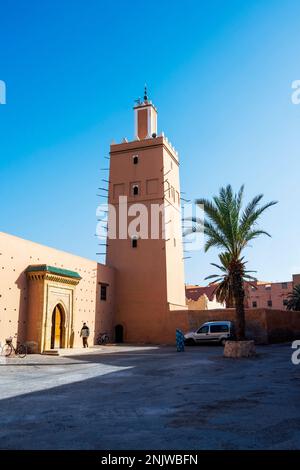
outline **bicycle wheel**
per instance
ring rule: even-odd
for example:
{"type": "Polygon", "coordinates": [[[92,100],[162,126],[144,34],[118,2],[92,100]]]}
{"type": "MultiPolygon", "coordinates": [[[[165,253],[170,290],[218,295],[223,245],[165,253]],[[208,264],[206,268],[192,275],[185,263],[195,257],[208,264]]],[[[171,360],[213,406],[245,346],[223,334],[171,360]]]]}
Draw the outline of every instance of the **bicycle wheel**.
{"type": "Polygon", "coordinates": [[[101,345],[102,343],[101,338],[102,337],[98,336],[96,342],[97,345],[101,345]]]}
{"type": "Polygon", "coordinates": [[[7,344],[6,342],[2,348],[2,356],[9,357],[11,354],[13,350],[13,348],[11,344],[7,344]]]}
{"type": "Polygon", "coordinates": [[[22,344],[20,344],[17,349],[17,353],[20,358],[25,358],[27,354],[27,349],[26,345],[22,344]]]}

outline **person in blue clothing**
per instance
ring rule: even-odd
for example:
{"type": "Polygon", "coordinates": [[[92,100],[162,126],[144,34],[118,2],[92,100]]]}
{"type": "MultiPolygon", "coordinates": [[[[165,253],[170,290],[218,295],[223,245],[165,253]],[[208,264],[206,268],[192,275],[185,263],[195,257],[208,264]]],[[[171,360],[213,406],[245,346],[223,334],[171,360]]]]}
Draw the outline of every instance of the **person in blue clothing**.
{"type": "Polygon", "coordinates": [[[176,329],[176,343],[177,351],[180,352],[184,352],[184,345],[185,347],[184,340],[184,335],[182,331],[178,329],[176,329]]]}

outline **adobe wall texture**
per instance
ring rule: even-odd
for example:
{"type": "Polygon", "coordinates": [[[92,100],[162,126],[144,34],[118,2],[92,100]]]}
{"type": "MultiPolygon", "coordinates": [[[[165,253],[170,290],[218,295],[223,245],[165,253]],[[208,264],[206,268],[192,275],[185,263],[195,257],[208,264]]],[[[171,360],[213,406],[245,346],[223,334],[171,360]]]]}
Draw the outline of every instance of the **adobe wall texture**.
{"type": "Polygon", "coordinates": [[[28,319],[27,315],[28,305],[28,283],[25,272],[28,265],[45,264],[64,269],[76,271],[82,278],[75,289],[74,302],[74,347],[82,345],[79,334],[83,322],[87,322],[91,330],[91,344],[99,332],[107,331],[112,334],[115,292],[114,279],[114,270],[109,267],[87,259],[25,240],[5,233],[0,232],[0,340],[2,344],[7,336],[12,336],[17,333],[20,341],[25,341],[28,319]],[[100,301],[100,282],[108,284],[106,301],[100,301]]]}
{"type": "Polygon", "coordinates": [[[283,311],[270,309],[266,309],[265,312],[268,335],[269,342],[276,342],[289,341],[295,339],[300,338],[300,311],[283,311]]]}

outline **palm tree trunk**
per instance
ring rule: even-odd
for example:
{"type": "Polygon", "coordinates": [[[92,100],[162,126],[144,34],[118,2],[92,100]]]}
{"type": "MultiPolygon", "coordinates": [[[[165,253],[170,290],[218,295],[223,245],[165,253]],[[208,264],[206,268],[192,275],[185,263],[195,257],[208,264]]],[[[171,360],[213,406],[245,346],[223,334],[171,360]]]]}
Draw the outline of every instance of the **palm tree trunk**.
{"type": "Polygon", "coordinates": [[[233,286],[235,305],[236,315],[236,336],[238,341],[241,341],[245,339],[245,317],[244,298],[245,296],[243,283],[243,279],[240,273],[236,273],[234,277],[234,281],[233,286]]]}

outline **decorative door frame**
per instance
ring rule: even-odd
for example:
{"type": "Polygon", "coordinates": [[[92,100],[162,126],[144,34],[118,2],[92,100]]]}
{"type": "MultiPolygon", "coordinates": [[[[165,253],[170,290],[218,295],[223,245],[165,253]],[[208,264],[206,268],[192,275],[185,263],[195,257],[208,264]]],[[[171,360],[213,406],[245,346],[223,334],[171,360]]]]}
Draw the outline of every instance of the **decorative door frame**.
{"type": "Polygon", "coordinates": [[[58,268],[46,265],[31,265],[26,269],[26,273],[29,284],[29,292],[27,318],[27,332],[26,336],[27,342],[36,344],[37,352],[43,352],[51,349],[51,340],[52,314],[56,305],[60,305],[64,311],[63,337],[62,342],[64,348],[68,348],[73,347],[74,334],[75,298],[75,289],[81,279],[80,275],[73,271],[58,268]]]}

